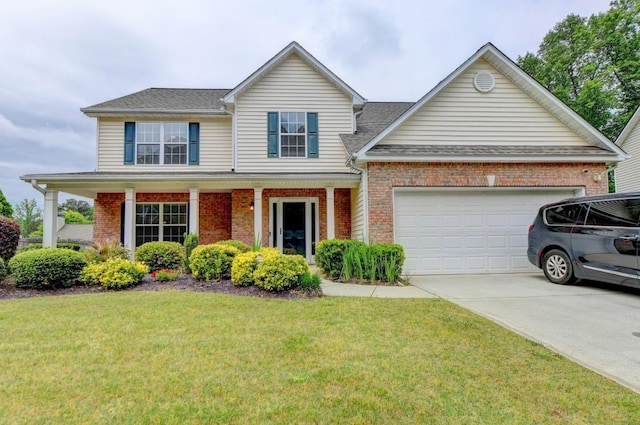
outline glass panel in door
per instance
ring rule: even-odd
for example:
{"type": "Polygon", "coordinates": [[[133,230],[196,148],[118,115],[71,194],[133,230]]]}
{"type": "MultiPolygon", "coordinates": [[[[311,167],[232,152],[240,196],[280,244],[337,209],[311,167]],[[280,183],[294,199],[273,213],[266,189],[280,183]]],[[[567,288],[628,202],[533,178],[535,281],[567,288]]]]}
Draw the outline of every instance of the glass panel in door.
{"type": "Polygon", "coordinates": [[[287,253],[292,250],[301,255],[306,257],[306,234],[305,230],[306,220],[306,202],[282,202],[282,214],[283,224],[282,228],[283,234],[283,252],[287,253]]]}

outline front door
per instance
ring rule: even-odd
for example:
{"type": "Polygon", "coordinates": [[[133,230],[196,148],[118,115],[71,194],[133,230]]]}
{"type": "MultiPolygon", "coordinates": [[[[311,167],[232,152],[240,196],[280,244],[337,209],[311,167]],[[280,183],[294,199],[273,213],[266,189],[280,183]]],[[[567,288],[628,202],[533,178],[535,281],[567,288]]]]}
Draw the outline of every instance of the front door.
{"type": "Polygon", "coordinates": [[[271,234],[270,241],[270,245],[277,248],[282,252],[286,254],[291,254],[296,253],[301,255],[306,258],[308,262],[312,263],[315,252],[315,243],[318,238],[317,207],[318,203],[316,198],[272,198],[270,201],[271,206],[270,211],[270,230],[271,234]]]}

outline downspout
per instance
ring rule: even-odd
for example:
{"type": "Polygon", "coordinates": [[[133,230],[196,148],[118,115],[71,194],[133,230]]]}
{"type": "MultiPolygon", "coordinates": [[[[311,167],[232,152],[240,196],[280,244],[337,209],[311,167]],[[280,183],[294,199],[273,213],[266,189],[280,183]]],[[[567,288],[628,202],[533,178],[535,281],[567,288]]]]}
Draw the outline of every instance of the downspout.
{"type": "Polygon", "coordinates": [[[31,182],[32,187],[38,191],[43,195],[45,195],[46,191],[42,187],[38,186],[37,181],[38,180],[32,179],[31,182]]]}
{"type": "Polygon", "coordinates": [[[345,164],[350,168],[361,174],[361,189],[363,193],[362,197],[363,219],[362,239],[367,244],[369,240],[369,231],[368,227],[369,223],[368,216],[368,176],[366,168],[358,167],[355,163],[357,156],[353,154],[350,154],[345,164]]]}
{"type": "Polygon", "coordinates": [[[236,116],[235,111],[231,111],[226,108],[226,105],[223,105],[221,109],[224,112],[232,116],[232,158],[231,171],[236,173],[237,167],[237,129],[236,116]]]}

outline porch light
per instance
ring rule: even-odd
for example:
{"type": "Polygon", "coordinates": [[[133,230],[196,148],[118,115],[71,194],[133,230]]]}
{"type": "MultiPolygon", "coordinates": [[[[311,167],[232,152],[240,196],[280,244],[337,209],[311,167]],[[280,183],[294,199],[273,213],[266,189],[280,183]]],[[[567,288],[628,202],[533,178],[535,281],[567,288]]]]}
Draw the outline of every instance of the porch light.
{"type": "Polygon", "coordinates": [[[249,206],[251,211],[255,210],[254,209],[254,201],[251,201],[249,206]]]}

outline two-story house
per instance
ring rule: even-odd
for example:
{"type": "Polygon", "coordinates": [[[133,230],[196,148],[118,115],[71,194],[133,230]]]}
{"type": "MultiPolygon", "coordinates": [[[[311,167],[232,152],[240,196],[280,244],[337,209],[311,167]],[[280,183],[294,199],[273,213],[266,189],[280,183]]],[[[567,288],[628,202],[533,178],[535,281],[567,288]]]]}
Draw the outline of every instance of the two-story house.
{"type": "Polygon", "coordinates": [[[59,191],[95,199],[94,239],[101,242],[121,241],[132,250],[144,242],[156,240],[182,241],[185,232],[198,233],[202,244],[231,238],[269,246],[294,249],[312,262],[316,241],[333,238],[351,238],[373,242],[395,242],[404,245],[407,256],[405,271],[413,274],[507,272],[527,270],[526,229],[541,204],[571,196],[606,192],[606,164],[624,159],[622,151],[546,90],[491,44],[485,45],[417,102],[369,102],[294,41],[233,89],[174,89],[152,88],[81,109],[87,116],[97,118],[97,169],[91,172],[21,176],[45,194],[44,245],[56,245],[54,220],[59,191]]]}

